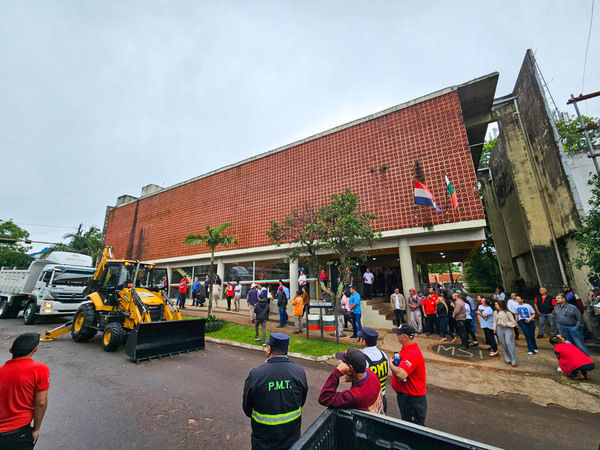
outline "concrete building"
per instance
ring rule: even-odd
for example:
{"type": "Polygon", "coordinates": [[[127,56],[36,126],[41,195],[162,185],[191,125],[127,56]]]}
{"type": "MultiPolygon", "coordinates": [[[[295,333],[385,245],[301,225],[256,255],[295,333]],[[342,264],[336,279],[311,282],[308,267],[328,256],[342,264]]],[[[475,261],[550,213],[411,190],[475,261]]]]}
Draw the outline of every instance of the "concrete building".
{"type": "Polygon", "coordinates": [[[583,298],[591,287],[585,271],[576,269],[571,262],[577,256],[577,248],[571,237],[585,211],[590,194],[586,183],[590,172],[594,170],[592,161],[579,155],[567,155],[562,146],[545,96],[532,51],[528,50],[512,93],[494,100],[492,115],[500,131],[497,142],[491,153],[489,170],[480,170],[479,179],[482,184],[487,216],[494,240],[505,288],[531,296],[541,285],[554,295],[565,285],[571,285],[583,298]]]}
{"type": "MultiPolygon", "coordinates": [[[[476,166],[489,121],[498,75],[494,73],[458,86],[453,86],[377,113],[164,189],[154,185],[143,187],[141,197],[121,196],[114,207],[108,207],[104,228],[105,243],[114,246],[116,256],[151,261],[170,269],[172,283],[178,282],[182,275],[203,277],[207,273],[210,255],[206,247],[184,245],[186,234],[202,232],[208,224],[213,228],[224,222],[232,222],[234,226],[226,231],[238,238],[238,245],[224,249],[218,248],[215,255],[218,273],[224,281],[239,279],[243,281],[289,279],[292,289],[297,286],[298,262],[289,262],[286,247],[273,246],[266,235],[271,220],[281,222],[292,210],[300,210],[307,203],[317,207],[327,202],[332,194],[338,194],[347,188],[359,194],[362,211],[376,213],[378,218],[372,225],[384,236],[369,253],[371,258],[366,265],[384,282],[384,292],[399,286],[404,293],[428,279],[425,269],[419,278],[418,264],[467,261],[484,239],[485,222],[483,208],[477,188],[476,166]],[[417,161],[441,211],[415,205],[413,186],[417,161]],[[444,181],[445,173],[449,176],[458,197],[459,211],[454,213],[444,181]]],[[[376,326],[389,326],[384,309],[366,305],[363,322],[376,326]]],[[[362,267],[354,269],[355,280],[362,280],[362,267]]],[[[323,263],[330,257],[324,251],[319,262],[323,263]]],[[[331,273],[331,280],[337,279],[337,274],[331,273]]]]}

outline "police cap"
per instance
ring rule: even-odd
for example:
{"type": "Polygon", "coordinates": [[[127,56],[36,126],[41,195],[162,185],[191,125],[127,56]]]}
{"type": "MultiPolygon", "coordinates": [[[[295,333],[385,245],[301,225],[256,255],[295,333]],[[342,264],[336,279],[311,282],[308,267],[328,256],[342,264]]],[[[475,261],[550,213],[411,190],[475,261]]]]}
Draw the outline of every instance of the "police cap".
{"type": "Polygon", "coordinates": [[[286,334],[276,332],[278,333],[271,333],[269,339],[268,344],[274,351],[283,353],[287,353],[289,347],[289,343],[290,337],[286,334]]]}
{"type": "Polygon", "coordinates": [[[359,336],[366,341],[367,346],[375,346],[377,343],[378,336],[378,332],[371,328],[367,327],[363,327],[361,332],[359,332],[359,336]]]}

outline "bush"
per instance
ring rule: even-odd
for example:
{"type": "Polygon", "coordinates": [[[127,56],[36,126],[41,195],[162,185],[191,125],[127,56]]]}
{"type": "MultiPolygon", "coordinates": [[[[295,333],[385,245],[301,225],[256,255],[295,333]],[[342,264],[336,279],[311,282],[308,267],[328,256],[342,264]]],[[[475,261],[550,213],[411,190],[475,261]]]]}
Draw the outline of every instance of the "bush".
{"type": "Polygon", "coordinates": [[[221,329],[224,325],[226,321],[222,319],[218,319],[216,316],[212,315],[206,318],[205,331],[207,333],[214,332],[221,329]]]}

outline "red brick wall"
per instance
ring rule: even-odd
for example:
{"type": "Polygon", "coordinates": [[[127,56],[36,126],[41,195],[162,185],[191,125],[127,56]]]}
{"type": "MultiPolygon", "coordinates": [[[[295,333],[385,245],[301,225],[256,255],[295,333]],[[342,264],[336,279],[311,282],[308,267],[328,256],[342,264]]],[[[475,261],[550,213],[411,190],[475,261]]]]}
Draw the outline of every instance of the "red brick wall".
{"type": "Polygon", "coordinates": [[[452,92],[310,141],[242,165],[152,196],[110,211],[106,231],[106,243],[114,246],[116,255],[124,258],[131,249],[133,258],[150,259],[180,256],[205,252],[204,248],[185,245],[182,239],[191,232],[204,232],[206,225],[214,227],[227,221],[235,225],[227,231],[238,238],[238,245],[232,248],[249,248],[271,244],[266,235],[270,220],[281,221],[293,209],[300,209],[306,200],[318,205],[326,203],[332,193],[341,193],[346,187],[359,194],[363,211],[377,214],[378,219],[373,225],[381,231],[484,218],[483,209],[476,189],[476,176],[469,148],[457,93],[452,92]],[[442,212],[414,205],[413,189],[414,163],[419,159],[426,182],[442,212]],[[460,213],[453,213],[444,180],[446,170],[457,193],[460,213]],[[137,218],[133,246],[130,245],[133,223],[137,218]],[[387,164],[387,170],[381,175],[379,167],[387,164]]]}

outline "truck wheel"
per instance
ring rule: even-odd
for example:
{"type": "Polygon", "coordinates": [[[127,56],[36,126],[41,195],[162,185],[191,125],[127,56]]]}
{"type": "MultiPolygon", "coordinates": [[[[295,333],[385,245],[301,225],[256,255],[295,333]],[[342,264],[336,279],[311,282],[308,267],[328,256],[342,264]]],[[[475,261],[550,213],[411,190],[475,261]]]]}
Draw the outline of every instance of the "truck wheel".
{"type": "Polygon", "coordinates": [[[37,318],[37,307],[36,303],[32,302],[30,302],[26,307],[24,311],[24,315],[23,316],[25,325],[30,325],[34,324],[37,318]]]}
{"type": "Polygon", "coordinates": [[[4,319],[9,318],[10,308],[6,299],[2,299],[1,301],[0,299],[0,319],[4,319]]]}
{"type": "Polygon", "coordinates": [[[121,323],[114,322],[107,325],[104,331],[103,338],[103,349],[108,352],[113,351],[119,348],[123,341],[125,336],[125,331],[121,323]]]}
{"type": "Polygon", "coordinates": [[[9,311],[8,318],[16,318],[21,310],[21,303],[19,300],[17,303],[13,303],[13,304],[10,308],[9,306],[9,311]]]}
{"type": "Polygon", "coordinates": [[[74,340],[78,342],[84,342],[89,340],[95,336],[97,332],[96,325],[97,327],[97,316],[93,303],[80,305],[74,317],[71,333],[74,340]]]}

